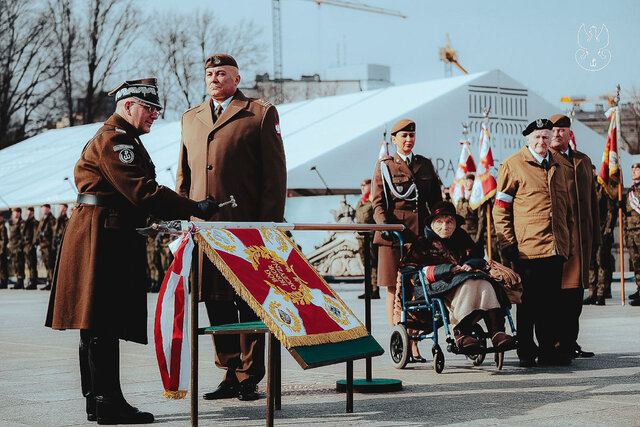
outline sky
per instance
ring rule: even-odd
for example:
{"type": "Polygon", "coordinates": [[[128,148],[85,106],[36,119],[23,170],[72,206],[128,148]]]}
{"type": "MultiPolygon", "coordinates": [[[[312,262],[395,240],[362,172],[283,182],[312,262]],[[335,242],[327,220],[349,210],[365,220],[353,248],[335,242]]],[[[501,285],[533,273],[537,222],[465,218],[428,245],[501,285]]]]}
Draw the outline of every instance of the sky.
{"type": "MultiPolygon", "coordinates": [[[[407,19],[327,5],[317,6],[313,0],[281,0],[283,77],[298,79],[301,75],[320,74],[328,67],[373,63],[391,66],[391,81],[397,85],[444,78],[444,65],[439,59],[438,50],[445,45],[447,33],[462,65],[471,73],[495,69],[502,70],[555,105],[562,106],[559,101],[562,96],[596,97],[615,90],[617,84],[621,84],[623,101],[633,87],[640,91],[640,56],[636,52],[640,39],[640,1],[611,0],[607,1],[498,1],[364,0],[359,3],[400,11],[407,19]],[[604,24],[609,35],[610,62],[599,71],[588,71],[580,67],[574,56],[578,48],[578,32],[583,23],[587,29],[594,24],[600,30],[604,24]]],[[[180,0],[180,12],[195,13],[203,9],[209,9],[230,26],[242,19],[252,19],[256,25],[262,28],[261,41],[267,48],[265,63],[253,71],[273,73],[271,0],[180,0]]],[[[137,4],[146,3],[149,13],[175,11],[175,0],[137,0],[137,4]]],[[[253,79],[252,71],[245,74],[245,79],[253,79]]],[[[242,74],[242,58],[236,58],[242,74]]],[[[462,72],[453,67],[453,76],[462,72]]]]}

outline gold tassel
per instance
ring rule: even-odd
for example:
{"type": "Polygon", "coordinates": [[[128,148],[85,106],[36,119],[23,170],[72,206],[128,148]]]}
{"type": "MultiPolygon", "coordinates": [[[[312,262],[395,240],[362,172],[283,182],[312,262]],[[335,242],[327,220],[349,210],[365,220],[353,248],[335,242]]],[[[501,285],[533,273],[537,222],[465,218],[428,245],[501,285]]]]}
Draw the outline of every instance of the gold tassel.
{"type": "MultiPolygon", "coordinates": [[[[195,241],[203,250],[207,255],[210,260],[227,280],[238,294],[253,310],[282,344],[285,348],[289,349],[295,346],[306,346],[330,343],[335,343],[367,336],[368,333],[365,326],[360,322],[360,326],[347,330],[319,334],[299,336],[287,336],[279,325],[267,314],[262,306],[247,289],[216,251],[200,233],[195,235],[195,241]]],[[[342,301],[312,266],[307,261],[307,263],[332,293],[335,298],[342,302],[342,301]]],[[[347,306],[343,303],[344,308],[349,311],[352,317],[359,321],[353,314],[347,306]]],[[[299,249],[283,234],[292,245],[295,250],[299,249]]],[[[303,257],[306,260],[302,254],[298,251],[303,257]]]]}
{"type": "Polygon", "coordinates": [[[168,399],[181,399],[185,398],[187,394],[187,390],[178,390],[174,391],[170,390],[166,390],[168,391],[163,392],[163,396],[168,399]]]}

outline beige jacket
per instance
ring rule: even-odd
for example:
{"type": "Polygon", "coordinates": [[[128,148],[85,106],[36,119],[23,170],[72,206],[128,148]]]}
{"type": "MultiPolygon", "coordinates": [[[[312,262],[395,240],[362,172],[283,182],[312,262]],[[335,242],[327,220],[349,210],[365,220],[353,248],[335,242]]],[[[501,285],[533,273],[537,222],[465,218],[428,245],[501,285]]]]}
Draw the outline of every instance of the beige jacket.
{"type": "Polygon", "coordinates": [[[521,150],[507,158],[499,168],[496,201],[494,205],[493,212],[498,239],[502,249],[517,243],[520,259],[532,259],[550,257],[556,255],[562,256],[565,260],[570,257],[571,247],[569,230],[573,227],[572,212],[570,206],[566,183],[568,170],[549,155],[550,167],[548,173],[536,160],[525,145],[521,150]]]}

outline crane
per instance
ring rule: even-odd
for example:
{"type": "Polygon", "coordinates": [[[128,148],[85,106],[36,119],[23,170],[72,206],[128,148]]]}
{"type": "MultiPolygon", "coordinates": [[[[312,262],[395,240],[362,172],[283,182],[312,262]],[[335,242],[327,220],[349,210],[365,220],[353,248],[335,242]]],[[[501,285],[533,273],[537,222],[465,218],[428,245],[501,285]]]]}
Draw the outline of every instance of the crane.
{"type": "MultiPolygon", "coordinates": [[[[282,34],[281,30],[282,26],[280,12],[281,0],[272,0],[272,17],[273,39],[274,73],[275,91],[274,101],[277,105],[283,102],[282,82],[283,82],[282,73],[282,34]]],[[[315,3],[319,6],[324,5],[347,8],[367,12],[383,14],[398,17],[404,19],[408,17],[399,11],[371,6],[364,4],[351,1],[339,0],[305,0],[315,3]]]]}
{"type": "Polygon", "coordinates": [[[607,94],[591,98],[577,97],[572,98],[567,96],[561,97],[560,102],[565,103],[571,103],[574,107],[578,106],[583,103],[599,102],[604,101],[608,101],[610,107],[613,107],[615,103],[615,99],[616,95],[613,93],[607,93],[607,94]]]}
{"type": "Polygon", "coordinates": [[[468,74],[468,72],[465,68],[461,66],[457,59],[457,52],[452,49],[449,34],[446,34],[446,38],[447,42],[445,47],[440,49],[439,52],[440,60],[445,63],[445,77],[451,77],[452,73],[452,69],[451,64],[454,64],[458,68],[465,74],[468,74]]]}

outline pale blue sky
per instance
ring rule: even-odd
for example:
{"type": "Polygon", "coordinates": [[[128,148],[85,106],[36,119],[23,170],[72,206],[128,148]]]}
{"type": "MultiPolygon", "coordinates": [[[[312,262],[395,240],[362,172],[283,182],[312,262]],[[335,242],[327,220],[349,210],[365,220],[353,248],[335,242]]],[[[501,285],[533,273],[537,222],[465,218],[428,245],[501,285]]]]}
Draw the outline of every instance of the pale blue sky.
{"type": "MultiPolygon", "coordinates": [[[[462,64],[470,73],[499,68],[558,106],[560,97],[577,95],[596,96],[614,90],[617,83],[621,83],[623,94],[633,86],[640,90],[640,45],[640,1],[624,0],[594,1],[493,1],[367,0],[361,2],[375,6],[398,10],[409,17],[404,19],[325,5],[319,6],[307,0],[281,0],[284,77],[298,78],[302,74],[322,73],[323,68],[340,64],[378,63],[391,66],[391,79],[396,85],[444,77],[444,66],[438,57],[438,49],[444,45],[447,32],[462,64]],[[573,56],[578,48],[577,32],[583,22],[586,26],[606,24],[610,34],[611,63],[601,71],[591,72],[580,69],[573,56]]],[[[179,4],[179,11],[195,11],[205,8],[213,10],[219,18],[230,24],[248,17],[263,28],[262,41],[267,47],[266,61],[258,71],[273,73],[271,18],[271,0],[156,0],[148,2],[150,7],[162,12],[172,10],[179,4]]],[[[240,64],[242,72],[242,58],[237,58],[240,64]]],[[[454,76],[461,73],[454,68],[454,76]]],[[[245,73],[247,79],[253,73],[245,73]]]]}

